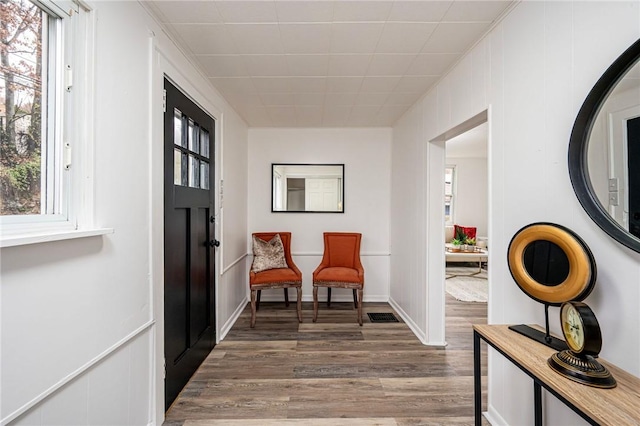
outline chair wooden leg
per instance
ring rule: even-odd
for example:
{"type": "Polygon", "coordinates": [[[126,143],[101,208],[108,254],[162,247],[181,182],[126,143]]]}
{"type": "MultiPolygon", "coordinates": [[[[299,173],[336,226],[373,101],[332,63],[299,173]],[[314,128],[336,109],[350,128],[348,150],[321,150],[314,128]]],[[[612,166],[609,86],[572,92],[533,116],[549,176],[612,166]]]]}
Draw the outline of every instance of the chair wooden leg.
{"type": "Polygon", "coordinates": [[[358,321],[360,326],[364,325],[363,324],[362,313],[362,305],[363,295],[363,291],[362,289],[358,289],[357,291],[358,295],[358,321]]]}
{"type": "Polygon", "coordinates": [[[327,290],[328,290],[327,297],[327,307],[330,307],[331,301],[331,287],[328,287],[327,290]]]}
{"type": "Polygon", "coordinates": [[[259,293],[259,291],[253,290],[251,292],[251,318],[250,327],[253,328],[255,327],[257,305],[256,302],[256,293],[260,294],[259,293]]]}
{"type": "Polygon", "coordinates": [[[297,287],[297,308],[296,306],[299,323],[303,323],[302,314],[302,300],[301,302],[302,296],[302,291],[301,287],[297,287]]]}
{"type": "Polygon", "coordinates": [[[318,287],[314,286],[313,289],[313,320],[314,324],[317,320],[318,310],[318,287]]]}
{"type": "Polygon", "coordinates": [[[354,308],[357,308],[358,306],[357,299],[357,295],[356,291],[358,290],[354,289],[353,290],[353,296],[354,304],[354,308]]]}
{"type": "Polygon", "coordinates": [[[256,310],[260,310],[259,309],[261,294],[261,290],[257,290],[257,295],[256,310]]]}
{"type": "Polygon", "coordinates": [[[285,303],[285,307],[289,307],[289,301],[288,288],[284,288],[283,290],[284,290],[285,303]]]}

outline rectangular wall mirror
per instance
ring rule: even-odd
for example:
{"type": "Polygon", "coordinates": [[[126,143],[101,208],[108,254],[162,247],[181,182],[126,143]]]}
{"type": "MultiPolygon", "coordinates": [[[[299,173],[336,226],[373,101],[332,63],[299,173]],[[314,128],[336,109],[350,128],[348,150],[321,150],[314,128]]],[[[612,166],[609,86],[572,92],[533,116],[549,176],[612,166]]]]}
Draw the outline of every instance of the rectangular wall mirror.
{"type": "Polygon", "coordinates": [[[344,213],[344,164],[272,164],[272,212],[305,212],[344,213]]]}

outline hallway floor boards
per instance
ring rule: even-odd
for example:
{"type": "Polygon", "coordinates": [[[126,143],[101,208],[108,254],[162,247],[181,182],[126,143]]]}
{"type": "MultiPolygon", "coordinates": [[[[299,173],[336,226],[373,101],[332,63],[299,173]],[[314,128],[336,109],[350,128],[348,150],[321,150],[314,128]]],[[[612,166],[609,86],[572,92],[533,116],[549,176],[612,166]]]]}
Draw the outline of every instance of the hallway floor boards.
{"type": "MultiPolygon", "coordinates": [[[[473,425],[473,347],[471,323],[486,323],[486,303],[462,303],[447,295],[447,348],[423,346],[405,323],[370,323],[366,312],[395,312],[387,303],[364,303],[362,328],[356,322],[356,312],[350,303],[333,303],[329,309],[321,302],[317,323],[312,322],[312,303],[303,303],[303,324],[297,322],[294,302],[287,310],[282,303],[262,303],[258,312],[255,329],[249,328],[250,308],[246,308],[223,341],[213,350],[167,413],[165,426],[245,425],[473,425]]],[[[486,372],[486,355],[483,354],[483,376],[486,372]]],[[[483,388],[486,394],[486,378],[483,377],[483,388]]]]}

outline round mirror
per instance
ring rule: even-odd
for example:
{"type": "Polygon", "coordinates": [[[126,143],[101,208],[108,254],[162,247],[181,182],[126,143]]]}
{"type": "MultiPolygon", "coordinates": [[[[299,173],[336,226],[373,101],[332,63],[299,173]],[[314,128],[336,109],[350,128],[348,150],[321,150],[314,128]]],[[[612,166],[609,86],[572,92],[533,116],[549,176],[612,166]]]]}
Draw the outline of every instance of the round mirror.
{"type": "Polygon", "coordinates": [[[599,227],[619,242],[635,251],[640,252],[640,63],[640,39],[617,59],[606,71],[591,90],[581,108],[574,124],[569,145],[569,171],[573,188],[583,208],[599,227]]]}
{"type": "Polygon", "coordinates": [[[537,301],[549,305],[558,306],[563,302],[575,300],[580,301],[587,297],[594,287],[597,275],[595,261],[591,252],[586,245],[577,235],[567,228],[556,224],[540,222],[528,225],[519,230],[512,239],[508,248],[508,264],[510,272],[516,283],[525,294],[537,301]]]}

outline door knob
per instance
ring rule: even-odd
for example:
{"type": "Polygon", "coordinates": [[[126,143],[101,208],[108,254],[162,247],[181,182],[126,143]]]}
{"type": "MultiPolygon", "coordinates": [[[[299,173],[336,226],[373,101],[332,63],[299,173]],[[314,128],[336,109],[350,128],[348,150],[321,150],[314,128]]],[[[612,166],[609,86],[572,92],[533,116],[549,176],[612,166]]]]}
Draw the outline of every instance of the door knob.
{"type": "Polygon", "coordinates": [[[209,246],[212,247],[219,247],[220,245],[220,241],[219,241],[215,239],[209,241],[209,246]]]}

